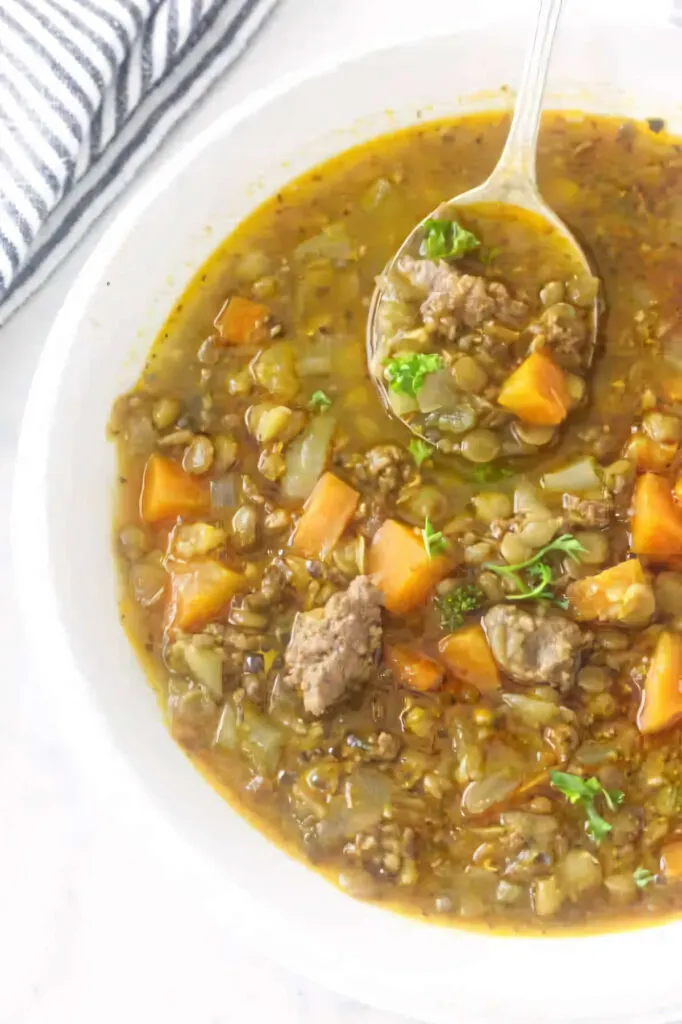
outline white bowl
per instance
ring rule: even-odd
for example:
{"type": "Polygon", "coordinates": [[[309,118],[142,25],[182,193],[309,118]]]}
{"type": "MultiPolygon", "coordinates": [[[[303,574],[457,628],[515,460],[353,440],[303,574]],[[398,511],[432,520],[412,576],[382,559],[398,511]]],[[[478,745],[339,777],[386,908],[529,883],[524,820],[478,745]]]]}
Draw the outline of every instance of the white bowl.
{"type": "MultiPolygon", "coordinates": [[[[285,81],[230,112],[168,163],[119,215],[75,283],[52,330],[31,391],[20,444],[13,519],[14,547],[22,605],[29,630],[37,612],[41,617],[40,669],[76,747],[85,752],[90,771],[113,779],[135,799],[146,801],[150,824],[169,823],[168,856],[189,859],[198,879],[205,880],[220,918],[251,926],[261,948],[301,973],[360,1000],[428,1021],[670,1021],[682,1008],[678,969],[682,923],[613,935],[556,939],[501,938],[432,926],[354,901],[278,850],[222,802],[169,739],[151,691],[119,625],[110,542],[114,454],[104,435],[112,399],[136,379],[146,351],[175,298],[216,245],[255,205],[294,175],[351,144],[417,119],[509,104],[509,94],[497,90],[517,78],[522,42],[512,25],[420,41],[372,53],[285,81]]],[[[682,119],[673,101],[682,96],[682,52],[676,31],[612,28],[562,32],[551,73],[547,105],[639,116],[661,115],[680,130],[682,119]]]]}

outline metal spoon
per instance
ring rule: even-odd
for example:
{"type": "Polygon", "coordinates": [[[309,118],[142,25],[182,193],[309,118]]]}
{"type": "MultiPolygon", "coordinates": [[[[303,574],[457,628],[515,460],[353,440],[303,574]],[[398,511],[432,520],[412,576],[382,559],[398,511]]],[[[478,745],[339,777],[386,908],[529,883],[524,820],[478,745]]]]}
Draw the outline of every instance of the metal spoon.
{"type": "MultiPolygon", "coordinates": [[[[543,97],[552,48],[563,0],[539,0],[532,41],[525,62],[512,120],[505,145],[496,167],[484,183],[447,201],[421,221],[407,237],[384,271],[383,277],[391,272],[400,258],[407,253],[415,253],[423,236],[425,221],[433,217],[442,217],[444,207],[455,206],[461,207],[485,204],[502,204],[528,211],[544,219],[552,231],[559,235],[574,254],[576,266],[588,275],[592,273],[588,259],[568,227],[544,201],[538,189],[536,177],[536,153],[543,97]]],[[[371,374],[385,404],[391,408],[377,353],[380,338],[377,326],[377,314],[385,290],[379,283],[374,292],[368,315],[367,337],[368,357],[371,374]]],[[[586,364],[590,362],[596,343],[598,302],[595,298],[590,317],[591,336],[588,340],[586,364]]],[[[424,436],[405,418],[406,425],[419,436],[424,436]]]]}

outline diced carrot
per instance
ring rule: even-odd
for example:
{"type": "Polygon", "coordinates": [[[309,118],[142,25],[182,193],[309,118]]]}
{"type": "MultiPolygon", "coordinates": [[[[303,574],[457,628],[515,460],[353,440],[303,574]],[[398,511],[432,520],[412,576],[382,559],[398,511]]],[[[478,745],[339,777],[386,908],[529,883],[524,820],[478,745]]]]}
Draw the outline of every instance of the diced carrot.
{"type": "Polygon", "coordinates": [[[449,673],[457,679],[472,685],[482,692],[494,690],[500,687],[500,675],[482,627],[478,623],[463,627],[443,638],[439,644],[439,653],[449,673]]]}
{"type": "Polygon", "coordinates": [[[516,414],[524,422],[540,425],[557,425],[565,419],[571,406],[571,401],[565,373],[549,356],[541,352],[533,352],[509,377],[502,386],[497,400],[500,405],[516,414]]]}
{"type": "Polygon", "coordinates": [[[170,577],[170,598],[167,611],[167,620],[169,624],[184,630],[196,629],[217,616],[233,597],[245,585],[244,577],[214,560],[208,559],[191,563],[181,569],[171,572],[170,577]]]}
{"type": "Polygon", "coordinates": [[[296,527],[291,544],[292,550],[303,557],[326,559],[336,545],[355,512],[359,499],[359,493],[329,471],[321,476],[305,504],[303,513],[296,527]]]}
{"type": "Polygon", "coordinates": [[[625,457],[635,465],[640,472],[664,472],[670,465],[678,450],[678,445],[672,442],[657,442],[645,435],[639,433],[634,435],[628,443],[625,450],[625,457]]]}
{"type": "Polygon", "coordinates": [[[577,618],[584,621],[591,620],[608,621],[614,619],[614,611],[620,606],[627,591],[633,585],[646,583],[648,579],[638,558],[632,558],[609,568],[595,575],[576,580],[567,587],[566,595],[577,618]]]}
{"type": "Polygon", "coordinates": [[[674,501],[667,479],[648,472],[639,478],[635,486],[632,520],[631,524],[633,552],[664,560],[668,557],[682,555],[682,508],[674,501]]]}
{"type": "Polygon", "coordinates": [[[393,519],[387,519],[374,536],[369,552],[368,568],[375,584],[383,592],[385,608],[393,614],[404,614],[422,605],[435,585],[448,574],[453,564],[450,558],[443,556],[434,556],[430,558],[421,539],[407,526],[393,519]]]}
{"type": "Polygon", "coordinates": [[[682,840],[667,842],[661,849],[660,868],[667,881],[678,881],[682,880],[682,840]]]}
{"type": "Polygon", "coordinates": [[[214,324],[217,330],[221,341],[229,345],[256,344],[266,339],[267,334],[265,326],[270,314],[269,307],[238,295],[234,295],[226,301],[215,319],[214,324]]]}
{"type": "Polygon", "coordinates": [[[384,648],[384,659],[399,684],[411,689],[426,692],[438,689],[442,682],[444,673],[442,667],[433,659],[429,657],[412,645],[406,644],[386,644],[384,648]]]}
{"type": "Polygon", "coordinates": [[[210,509],[210,497],[207,485],[193,476],[185,472],[180,465],[169,458],[153,453],[148,459],[144,472],[140,500],[140,514],[145,521],[152,523],[185,515],[203,515],[210,509]]]}
{"type": "Polygon", "coordinates": [[[646,734],[659,732],[673,726],[682,716],[682,634],[662,632],[659,637],[647,672],[637,722],[640,732],[646,734]]]}

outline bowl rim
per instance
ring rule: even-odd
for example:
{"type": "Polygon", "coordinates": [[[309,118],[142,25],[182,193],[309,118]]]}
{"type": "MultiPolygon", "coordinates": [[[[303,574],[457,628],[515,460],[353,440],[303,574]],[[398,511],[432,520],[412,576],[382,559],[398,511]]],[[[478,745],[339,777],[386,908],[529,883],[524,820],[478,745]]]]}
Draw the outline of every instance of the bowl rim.
{"type": "MultiPolygon", "coordinates": [[[[134,191],[96,245],[76,277],[51,328],[32,381],[21,424],[13,486],[10,526],[14,577],[23,623],[29,623],[37,603],[52,620],[50,639],[30,650],[37,663],[37,678],[46,689],[55,649],[59,652],[60,681],[68,677],[69,685],[47,695],[49,704],[73,752],[90,768],[94,762],[104,771],[96,786],[108,785],[140,803],[166,837],[173,841],[178,857],[196,878],[198,863],[205,868],[206,860],[148,791],[143,777],[135,770],[104,727],[86,679],[79,669],[56,612],[57,601],[49,580],[50,548],[46,527],[46,480],[48,475],[49,425],[57,400],[58,383],[90,298],[123,241],[132,233],[142,212],[217,140],[284,94],[348,66],[396,50],[410,51],[451,33],[428,32],[416,37],[394,40],[388,46],[358,45],[291,72],[246,97],[193,136],[134,191]],[[74,723],[86,717],[94,728],[76,733],[74,723]],[[35,465],[42,470],[37,479],[35,465]]],[[[362,985],[354,974],[344,971],[337,973],[319,960],[302,962],[294,943],[270,943],[266,954],[286,968],[339,993],[384,1010],[406,1013],[401,994],[381,985],[362,985]]],[[[645,935],[666,935],[671,938],[682,922],[669,921],[651,929],[584,937],[483,937],[485,942],[525,943],[529,953],[533,943],[581,943],[584,957],[604,946],[627,948],[645,943],[645,935]]],[[[253,892],[245,892],[223,873],[219,874],[220,884],[236,913],[231,916],[239,931],[255,942],[262,930],[248,912],[257,901],[253,892]]],[[[669,1004],[651,1008],[646,1021],[670,1021],[677,1009],[669,1004]]],[[[504,27],[487,24],[465,28],[459,34],[502,32],[504,27]]],[[[624,1007],[611,1019],[641,1021],[641,1012],[624,1007]]],[[[469,1006],[464,1007],[470,1020],[488,1020],[469,1006]]],[[[588,1010],[580,1021],[605,1020],[603,1014],[593,1017],[588,1010]]],[[[269,908],[262,908],[269,926],[276,927],[269,908]]],[[[509,1019],[531,1020],[526,1013],[518,1019],[511,1007],[509,1019]]],[[[655,942],[650,951],[664,948],[663,942],[655,942]]],[[[209,900],[208,885],[199,898],[209,900]]],[[[442,1019],[430,1013],[428,1020],[442,1019]]]]}

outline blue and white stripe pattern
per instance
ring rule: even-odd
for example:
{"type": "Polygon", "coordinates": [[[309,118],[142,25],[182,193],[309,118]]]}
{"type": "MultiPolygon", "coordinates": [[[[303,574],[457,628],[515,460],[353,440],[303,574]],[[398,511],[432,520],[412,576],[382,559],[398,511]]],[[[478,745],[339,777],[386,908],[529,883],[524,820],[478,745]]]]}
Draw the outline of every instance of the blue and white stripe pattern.
{"type": "Polygon", "coordinates": [[[144,161],[205,90],[242,51],[278,0],[0,0],[0,324],[44,279],[118,193],[128,186],[144,161]]]}

